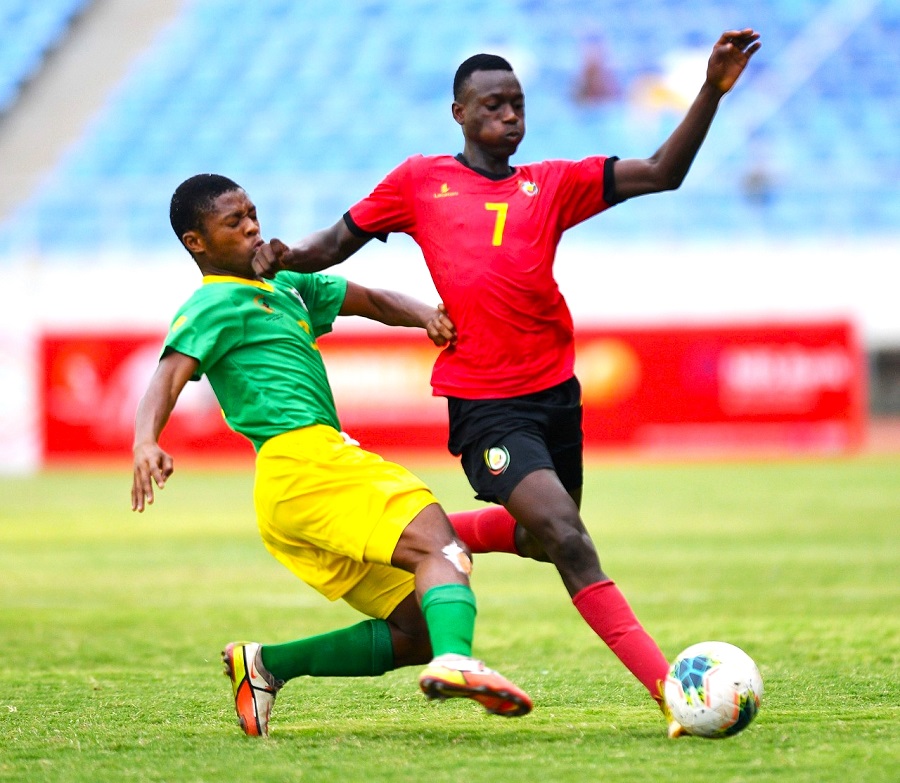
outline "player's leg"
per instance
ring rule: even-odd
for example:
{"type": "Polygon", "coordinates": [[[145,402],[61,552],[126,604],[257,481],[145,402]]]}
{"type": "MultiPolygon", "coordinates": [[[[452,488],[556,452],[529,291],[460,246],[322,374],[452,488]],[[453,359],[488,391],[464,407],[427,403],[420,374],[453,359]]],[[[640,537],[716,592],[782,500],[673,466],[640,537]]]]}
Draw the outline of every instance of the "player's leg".
{"type": "Polygon", "coordinates": [[[416,590],[427,627],[434,658],[419,677],[420,686],[428,698],[439,699],[455,697],[471,698],[483,705],[488,712],[509,717],[524,715],[532,709],[531,699],[521,689],[473,657],[472,652],[476,611],[475,597],[469,584],[471,561],[468,553],[461,545],[441,507],[435,503],[423,509],[402,531],[391,556],[392,564],[416,575],[416,590]]]}
{"type": "MultiPolygon", "coordinates": [[[[314,427],[274,438],[263,446],[257,458],[256,503],[261,535],[271,553],[298,576],[330,598],[343,597],[352,606],[372,616],[396,620],[392,638],[404,642],[403,636],[420,633],[412,622],[399,623],[402,615],[390,616],[401,603],[400,599],[384,604],[381,587],[369,576],[386,572],[415,583],[429,642],[435,656],[454,655],[470,659],[476,604],[468,583],[469,555],[455,537],[447,519],[428,487],[404,468],[347,443],[329,428],[314,427]],[[291,459],[298,463],[296,469],[284,469],[291,459]]],[[[410,660],[422,651],[409,648],[410,660]]],[[[518,711],[528,698],[522,693],[522,703],[513,705],[518,711]]],[[[424,645],[422,638],[411,644],[424,645]]],[[[515,687],[504,680],[511,692],[515,687]]]]}
{"type": "MultiPolygon", "coordinates": [[[[492,504],[471,511],[451,512],[448,516],[455,531],[473,553],[490,552],[507,552],[546,562],[550,559],[538,540],[505,509],[504,504],[513,487],[529,472],[543,468],[555,469],[554,457],[547,447],[542,434],[551,424],[550,419],[558,407],[555,390],[507,400],[467,400],[452,398],[448,401],[450,420],[450,451],[461,457],[461,463],[478,499],[492,504]]],[[[580,425],[573,437],[578,449],[581,444],[580,425]]]]}
{"type": "Polygon", "coordinates": [[[480,499],[504,503],[521,528],[527,531],[555,565],[581,616],[658,701],[658,680],[665,677],[667,662],[655,642],[640,625],[618,588],[603,572],[595,547],[579,513],[583,477],[580,390],[575,379],[543,393],[506,401],[455,401],[451,403],[451,446],[457,446],[466,474],[480,499]]]}
{"type": "MultiPolygon", "coordinates": [[[[251,736],[268,736],[269,720],[276,696],[287,681],[303,676],[320,677],[375,677],[405,663],[396,663],[394,648],[395,640],[422,638],[422,631],[417,629],[410,611],[392,610],[395,604],[410,605],[418,612],[413,581],[409,574],[384,566],[372,566],[364,574],[356,588],[367,603],[362,608],[373,618],[335,631],[276,644],[261,644],[257,642],[232,642],[222,651],[225,673],[231,681],[238,721],[245,733],[251,736]],[[403,619],[400,629],[395,631],[394,613],[403,619]],[[367,590],[368,585],[374,585],[375,589],[367,590]]],[[[422,663],[428,660],[429,645],[421,645],[417,654],[410,643],[401,646],[401,654],[410,659],[409,663],[422,663]]],[[[292,570],[302,571],[309,564],[298,563],[292,570]]],[[[348,563],[347,572],[360,564],[348,563]]]]}
{"type": "Polygon", "coordinates": [[[509,553],[544,562],[549,562],[549,558],[531,534],[516,522],[515,518],[501,505],[492,504],[478,509],[448,513],[448,517],[456,534],[473,554],[493,552],[509,553]]]}
{"type": "Polygon", "coordinates": [[[434,657],[427,625],[414,590],[396,608],[387,618],[393,651],[395,668],[426,664],[434,657]]]}
{"type": "Polygon", "coordinates": [[[418,603],[411,575],[390,566],[368,566],[364,577],[343,597],[350,605],[373,618],[330,632],[281,643],[263,644],[252,642],[230,643],[223,652],[226,673],[232,680],[239,723],[247,734],[265,736],[268,732],[268,719],[277,693],[288,681],[302,676],[331,677],[377,676],[396,668],[427,663],[432,657],[428,629],[418,603]]]}
{"type": "MultiPolygon", "coordinates": [[[[342,437],[330,428],[310,427],[270,439],[258,454],[254,496],[260,532],[270,553],[301,579],[332,600],[343,596],[351,605],[373,618],[335,631],[277,644],[242,642],[228,644],[223,652],[226,673],[231,679],[239,721],[246,734],[267,735],[269,715],[276,695],[286,681],[302,676],[377,676],[395,667],[394,636],[390,618],[397,607],[410,600],[416,609],[413,576],[388,566],[361,562],[369,528],[347,524],[368,499],[357,494],[359,464],[347,460],[342,437]],[[339,540],[345,551],[328,551],[322,542],[339,540]]],[[[428,661],[427,652],[420,652],[416,662],[428,661]]],[[[414,636],[416,628],[409,626],[406,633],[414,636]]]]}
{"type": "Polygon", "coordinates": [[[507,526],[504,516],[514,518],[519,528],[529,535],[534,549],[543,554],[557,567],[569,592],[573,595],[583,587],[604,578],[593,545],[580,517],[577,504],[568,490],[579,494],[582,481],[580,414],[577,381],[573,389],[553,390],[507,400],[450,400],[450,448],[460,455],[461,463],[478,499],[504,505],[509,515],[492,512],[486,516],[484,525],[492,521],[507,526]],[[562,445],[555,449],[547,434],[549,429],[562,445]],[[557,460],[564,469],[563,479],[557,473],[557,460]],[[568,412],[568,421],[561,421],[560,411],[568,412]]]}
{"type": "Polygon", "coordinates": [[[520,523],[541,543],[559,572],[576,608],[590,627],[644,686],[664,710],[660,687],[668,671],[668,662],[659,647],[639,621],[619,588],[602,570],[594,545],[580,516],[576,502],[553,471],[540,470],[526,476],[512,492],[506,506],[520,523]]]}
{"type": "Polygon", "coordinates": [[[584,587],[607,578],[601,569],[598,557],[592,540],[582,521],[577,505],[563,486],[555,471],[551,469],[538,469],[524,476],[512,491],[506,502],[506,508],[522,527],[538,542],[558,571],[567,589],[572,597],[584,587]]]}
{"type": "MultiPolygon", "coordinates": [[[[382,565],[363,566],[359,568],[364,577],[342,597],[349,605],[372,618],[341,629],[284,643],[263,645],[261,655],[264,666],[277,680],[286,681],[302,676],[333,677],[377,676],[401,666],[427,662],[430,658],[427,630],[416,600],[413,581],[407,573],[382,565]]],[[[346,563],[347,570],[360,565],[346,563]]]]}

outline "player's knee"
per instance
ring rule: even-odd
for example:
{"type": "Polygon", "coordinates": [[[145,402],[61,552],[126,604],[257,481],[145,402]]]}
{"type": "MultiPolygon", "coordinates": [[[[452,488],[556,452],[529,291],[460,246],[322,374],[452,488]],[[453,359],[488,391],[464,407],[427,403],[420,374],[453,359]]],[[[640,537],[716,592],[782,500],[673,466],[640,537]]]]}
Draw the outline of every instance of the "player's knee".
{"type": "Polygon", "coordinates": [[[414,539],[407,536],[402,537],[392,555],[392,565],[412,573],[416,572],[423,564],[432,563],[450,564],[455,570],[466,576],[471,574],[473,561],[470,551],[466,545],[453,536],[435,534],[427,536],[420,536],[414,539]]]}
{"type": "Polygon", "coordinates": [[[448,561],[456,570],[467,577],[471,574],[473,562],[469,549],[456,540],[454,540],[441,548],[440,552],[444,559],[448,561]]]}
{"type": "Polygon", "coordinates": [[[516,550],[521,557],[535,560],[541,562],[547,562],[551,561],[542,544],[521,525],[517,525],[514,533],[516,550]]]}
{"type": "Polygon", "coordinates": [[[556,566],[562,571],[577,573],[599,567],[596,551],[588,533],[580,526],[557,526],[549,540],[544,542],[544,548],[556,566]]]}

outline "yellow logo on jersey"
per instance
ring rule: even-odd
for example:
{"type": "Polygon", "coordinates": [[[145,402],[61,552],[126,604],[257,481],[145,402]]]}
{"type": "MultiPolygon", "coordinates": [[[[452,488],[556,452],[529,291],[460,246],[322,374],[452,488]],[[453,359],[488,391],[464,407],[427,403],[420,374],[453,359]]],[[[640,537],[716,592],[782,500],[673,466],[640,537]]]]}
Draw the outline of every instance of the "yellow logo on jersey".
{"type": "Polygon", "coordinates": [[[456,191],[451,191],[447,183],[443,183],[440,188],[439,192],[433,194],[434,198],[442,198],[456,196],[460,194],[456,191]]]}
{"type": "Polygon", "coordinates": [[[273,309],[262,295],[258,295],[254,297],[253,301],[257,306],[270,313],[274,312],[273,309]]]}
{"type": "Polygon", "coordinates": [[[173,333],[180,329],[187,321],[188,319],[186,315],[182,315],[171,325],[171,332],[173,333]]]}
{"type": "MultiPolygon", "coordinates": [[[[312,336],[312,331],[310,325],[305,321],[299,318],[297,321],[298,326],[308,335],[312,336]]],[[[311,339],[310,346],[312,350],[319,352],[320,350],[315,339],[311,339]]]]}
{"type": "Polygon", "coordinates": [[[532,197],[538,194],[539,189],[536,183],[532,181],[522,181],[520,184],[520,188],[523,193],[528,196],[532,197]]]}

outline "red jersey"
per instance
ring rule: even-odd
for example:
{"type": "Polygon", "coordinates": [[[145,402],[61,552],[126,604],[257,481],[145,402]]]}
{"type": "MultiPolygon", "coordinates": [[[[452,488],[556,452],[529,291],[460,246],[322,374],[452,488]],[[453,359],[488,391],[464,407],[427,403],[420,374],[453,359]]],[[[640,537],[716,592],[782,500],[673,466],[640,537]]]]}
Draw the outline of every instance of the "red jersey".
{"type": "Polygon", "coordinates": [[[368,234],[407,233],[419,244],[437,290],[457,330],[457,343],[439,354],[432,373],[433,394],[473,399],[507,398],[544,390],[571,378],[574,372],[574,334],[572,317],[553,276],[553,262],[563,231],[608,208],[613,158],[593,157],[580,161],[548,161],[516,167],[511,175],[496,179],[472,169],[453,156],[416,156],[407,159],[381,182],[370,195],[352,207],[344,218],[353,232],[368,234]]]}

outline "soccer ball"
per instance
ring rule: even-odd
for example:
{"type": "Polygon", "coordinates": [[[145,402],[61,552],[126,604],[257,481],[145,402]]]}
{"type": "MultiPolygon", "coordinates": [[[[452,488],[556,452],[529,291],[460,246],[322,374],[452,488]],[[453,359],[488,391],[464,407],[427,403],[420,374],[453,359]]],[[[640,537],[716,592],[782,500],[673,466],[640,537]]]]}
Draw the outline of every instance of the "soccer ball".
{"type": "Polygon", "coordinates": [[[664,688],[665,700],[673,716],[689,734],[709,738],[721,738],[735,735],[747,727],[757,714],[763,692],[763,682],[756,664],[744,651],[728,643],[716,641],[708,641],[692,645],[681,652],[671,665],[664,688]]]}

